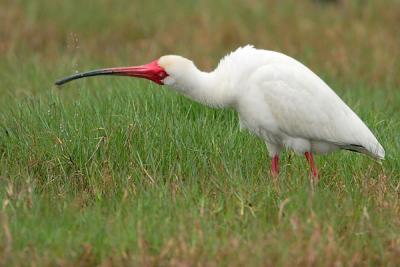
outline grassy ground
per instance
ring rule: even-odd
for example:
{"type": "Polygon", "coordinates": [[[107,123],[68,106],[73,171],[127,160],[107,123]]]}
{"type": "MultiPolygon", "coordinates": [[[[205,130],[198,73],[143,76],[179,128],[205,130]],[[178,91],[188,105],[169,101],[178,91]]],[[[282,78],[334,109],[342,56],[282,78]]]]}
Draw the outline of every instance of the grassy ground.
{"type": "Polygon", "coordinates": [[[315,1],[168,1],[96,1],[4,1],[0,2],[0,85],[0,265],[73,266],[132,266],[362,266],[400,265],[400,138],[400,62],[399,1],[342,1],[338,4],[319,4],[315,1]],[[259,47],[282,51],[303,61],[324,78],[373,130],[387,151],[387,158],[381,165],[361,155],[345,152],[317,158],[322,180],[312,189],[305,160],[287,151],[283,156],[282,175],[276,181],[269,176],[269,161],[263,142],[246,132],[239,132],[237,115],[231,110],[213,110],[194,103],[168,90],[146,82],[125,78],[97,78],[72,83],[60,91],[52,85],[53,81],[67,74],[99,67],[142,64],[164,54],[174,53],[193,58],[202,69],[211,69],[225,53],[236,47],[250,42],[259,47]]]}

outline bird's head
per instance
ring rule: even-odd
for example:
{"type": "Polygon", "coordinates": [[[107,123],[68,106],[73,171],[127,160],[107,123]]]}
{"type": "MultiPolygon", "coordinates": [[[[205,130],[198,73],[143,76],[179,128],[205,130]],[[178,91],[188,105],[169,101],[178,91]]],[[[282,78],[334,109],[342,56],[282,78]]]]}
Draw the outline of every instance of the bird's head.
{"type": "Polygon", "coordinates": [[[187,77],[188,72],[193,69],[194,64],[193,63],[193,62],[183,57],[175,55],[166,55],[168,56],[163,56],[157,61],[159,66],[164,69],[167,74],[167,77],[163,80],[163,84],[173,86],[177,84],[185,77],[187,77]]]}
{"type": "Polygon", "coordinates": [[[192,61],[180,56],[172,55],[162,56],[162,57],[147,64],[138,66],[109,68],[101,69],[80,73],[75,74],[62,79],[55,82],[56,85],[61,85],[73,80],[92,76],[107,75],[129,76],[132,77],[144,78],[152,81],[158,84],[162,85],[164,84],[173,86],[193,65],[192,61]]]}

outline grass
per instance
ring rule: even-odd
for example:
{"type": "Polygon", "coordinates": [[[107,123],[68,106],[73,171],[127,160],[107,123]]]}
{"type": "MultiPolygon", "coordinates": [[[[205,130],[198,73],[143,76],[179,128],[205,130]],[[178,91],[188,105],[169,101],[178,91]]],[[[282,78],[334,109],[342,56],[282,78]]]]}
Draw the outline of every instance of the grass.
{"type": "Polygon", "coordinates": [[[156,1],[99,1],[95,4],[73,1],[58,3],[48,0],[39,2],[21,1],[3,1],[0,10],[2,21],[0,51],[0,201],[0,265],[77,266],[177,266],[322,266],[399,265],[400,241],[400,159],[400,122],[399,33],[396,23],[400,6],[398,1],[330,4],[292,1],[267,2],[249,1],[174,1],[166,5],[156,1]],[[182,54],[195,60],[201,68],[211,69],[222,55],[245,42],[253,43],[260,47],[282,51],[303,61],[324,78],[370,127],[387,150],[387,158],[381,165],[366,157],[351,152],[342,152],[316,158],[322,178],[314,188],[310,186],[306,161],[288,151],[282,156],[282,175],[276,180],[269,176],[269,161],[263,142],[246,132],[240,132],[237,116],[233,110],[215,110],[194,103],[164,88],[139,80],[106,77],[75,82],[60,90],[51,85],[54,80],[72,72],[106,66],[141,64],[168,53],[182,54]]]}

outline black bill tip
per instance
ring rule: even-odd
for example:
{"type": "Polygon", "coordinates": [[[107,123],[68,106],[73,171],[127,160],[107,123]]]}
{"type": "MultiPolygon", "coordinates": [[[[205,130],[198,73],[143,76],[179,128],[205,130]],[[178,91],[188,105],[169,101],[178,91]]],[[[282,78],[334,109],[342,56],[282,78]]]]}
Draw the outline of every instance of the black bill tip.
{"type": "Polygon", "coordinates": [[[104,75],[108,75],[116,73],[112,70],[108,69],[98,69],[100,70],[96,70],[80,73],[78,73],[64,78],[56,81],[55,84],[55,85],[60,86],[73,80],[93,76],[104,75]]]}

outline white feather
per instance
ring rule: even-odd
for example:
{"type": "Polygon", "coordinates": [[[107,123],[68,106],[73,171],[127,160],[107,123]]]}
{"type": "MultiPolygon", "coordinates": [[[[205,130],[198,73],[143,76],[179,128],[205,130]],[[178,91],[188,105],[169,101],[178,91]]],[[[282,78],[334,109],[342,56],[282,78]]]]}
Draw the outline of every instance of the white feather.
{"type": "Polygon", "coordinates": [[[383,160],[386,152],[368,128],[354,112],[332,91],[330,87],[308,68],[294,59],[283,54],[271,51],[255,49],[251,46],[245,46],[236,50],[222,59],[216,69],[209,73],[199,71],[192,62],[184,64],[180,67],[173,63],[175,69],[166,69],[171,78],[165,82],[189,97],[203,103],[213,106],[232,106],[238,111],[241,125],[265,140],[271,156],[278,154],[283,147],[288,147],[299,153],[303,153],[307,151],[317,153],[325,153],[340,149],[354,150],[383,160]],[[181,72],[188,73],[182,76],[181,72]]]}

